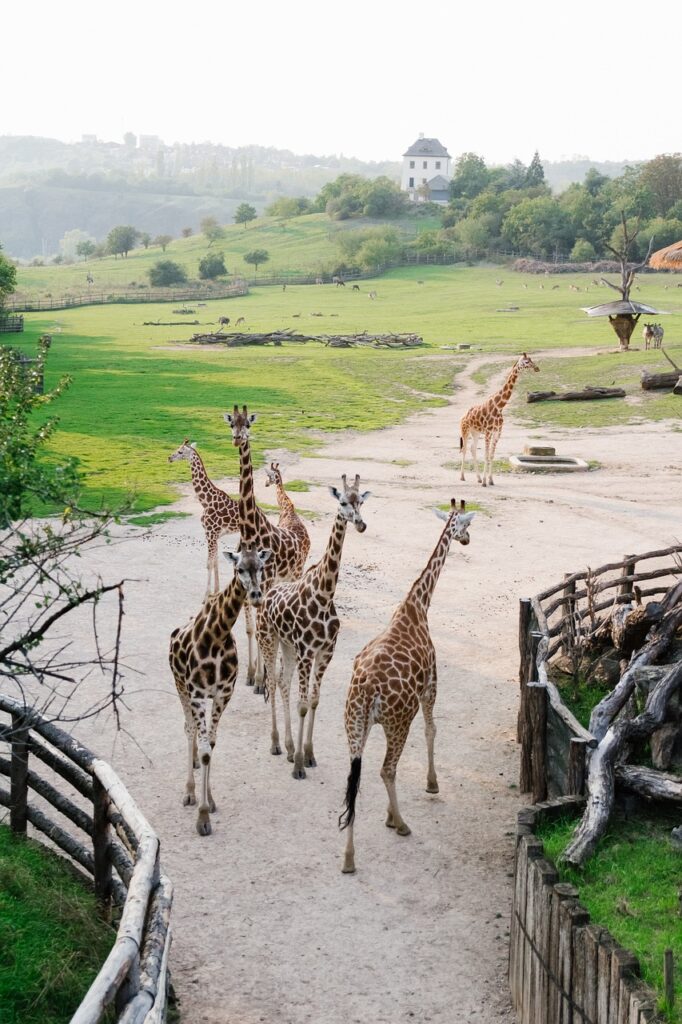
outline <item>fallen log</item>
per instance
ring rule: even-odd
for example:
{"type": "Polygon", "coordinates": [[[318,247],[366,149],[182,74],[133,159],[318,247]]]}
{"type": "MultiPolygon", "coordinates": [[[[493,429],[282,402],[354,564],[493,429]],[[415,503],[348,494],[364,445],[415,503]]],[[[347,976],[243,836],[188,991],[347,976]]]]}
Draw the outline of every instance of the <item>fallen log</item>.
{"type": "Polygon", "coordinates": [[[673,389],[673,394],[678,395],[678,396],[682,395],[682,376],[680,376],[676,384],[673,389]]]}
{"type": "Polygon", "coordinates": [[[651,374],[646,371],[642,371],[641,380],[641,388],[645,390],[664,390],[673,389],[677,384],[680,377],[680,372],[676,370],[657,374],[651,374]]]}
{"type": "Polygon", "coordinates": [[[143,326],[199,326],[201,321],[195,320],[191,321],[183,321],[165,322],[159,321],[143,322],[143,326]]]}
{"type": "Polygon", "coordinates": [[[619,784],[641,796],[658,800],[674,801],[682,804],[682,780],[680,776],[663,773],[643,766],[625,765],[617,765],[615,771],[616,780],[619,784]]]}
{"type": "Polygon", "coordinates": [[[370,345],[377,348],[415,348],[424,344],[423,338],[414,334],[370,334],[366,333],[346,335],[319,335],[303,333],[295,333],[290,328],[278,331],[258,333],[252,332],[225,332],[221,330],[209,333],[196,333],[188,340],[198,344],[223,344],[230,348],[248,345],[280,345],[284,342],[296,343],[317,342],[333,348],[350,348],[359,345],[370,345]]]}
{"type": "Polygon", "coordinates": [[[543,401],[572,401],[606,399],[607,398],[625,397],[625,392],[622,388],[599,387],[592,387],[588,386],[581,391],[571,391],[560,393],[552,391],[529,392],[527,396],[527,402],[531,403],[543,401]]]}

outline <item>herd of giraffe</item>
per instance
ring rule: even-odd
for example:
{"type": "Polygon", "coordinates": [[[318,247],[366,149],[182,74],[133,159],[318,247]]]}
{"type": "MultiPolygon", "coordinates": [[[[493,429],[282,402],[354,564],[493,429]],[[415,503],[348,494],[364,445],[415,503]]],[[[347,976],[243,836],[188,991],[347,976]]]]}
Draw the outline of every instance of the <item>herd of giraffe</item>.
{"type": "MultiPolygon", "coordinates": [[[[275,485],[280,515],[276,526],[256,503],[249,433],[256,416],[235,405],[231,414],[224,414],[240,459],[239,500],[235,500],[209,480],[202,458],[187,438],[168,461],[189,460],[194,491],[202,507],[201,520],[208,546],[207,587],[201,610],[186,624],[171,633],[169,661],[184,713],[187,742],[187,774],[183,804],[197,805],[194,769],[201,769],[196,829],[201,836],[209,835],[215,806],[210,787],[210,767],[220,719],[233,694],[238,670],[237,650],[232,630],[243,607],[249,650],[247,681],[271,703],[271,754],[281,755],[276,696],[279,691],[284,723],[284,744],[294,779],[305,779],[307,768],[316,767],[312,736],[323,676],[334,654],[340,623],[334,603],[346,531],[350,523],[360,534],[366,531],[361,509],[371,492],[361,490],[357,473],[351,484],[344,473],[341,488],[328,488],[337,505],[327,546],[319,561],[304,568],[311,544],[307,530],[284,486],[278,462],[266,469],[266,486],[275,485]],[[231,582],[220,590],[217,541],[225,534],[239,534],[238,552],[224,552],[235,570],[231,582]],[[298,729],[294,740],[290,710],[290,688],[295,669],[298,683],[298,729]]],[[[428,761],[426,788],[429,793],[439,792],[434,759],[435,727],[433,713],[437,689],[436,656],[428,625],[428,609],[452,541],[467,546],[472,513],[452,499],[449,513],[437,512],[446,523],[430,558],[384,631],[359,652],[353,664],[344,717],[351,764],[339,826],[348,832],[342,872],[355,873],[354,820],[364,746],[372,725],[381,724],[386,738],[386,752],[381,772],[389,799],[386,825],[402,836],[411,833],[398,808],[395,773],[414,717],[421,706],[424,719],[428,761]]],[[[466,447],[470,442],[475,471],[478,436],[485,439],[484,484],[492,484],[492,461],[502,425],[502,410],[521,371],[538,368],[525,353],[513,366],[501,390],[465,415],[461,424],[462,480],[466,447]]]]}

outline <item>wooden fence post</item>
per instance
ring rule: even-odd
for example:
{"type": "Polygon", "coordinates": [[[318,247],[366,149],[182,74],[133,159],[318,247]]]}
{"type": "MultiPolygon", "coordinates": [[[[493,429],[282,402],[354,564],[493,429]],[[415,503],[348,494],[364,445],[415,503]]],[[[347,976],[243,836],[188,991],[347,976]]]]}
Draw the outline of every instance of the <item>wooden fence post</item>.
{"type": "MultiPolygon", "coordinates": [[[[562,650],[564,654],[570,654],[573,650],[575,643],[575,624],[574,620],[575,606],[575,602],[574,597],[576,589],[576,581],[572,580],[565,585],[563,592],[564,596],[562,614],[562,650]]],[[[569,574],[565,574],[564,579],[568,578],[569,574]]]]}
{"type": "Polygon", "coordinates": [[[572,795],[583,796],[585,783],[586,755],[587,741],[581,737],[572,737],[570,742],[567,778],[567,795],[572,795]]]}
{"type": "Polygon", "coordinates": [[[109,915],[111,907],[112,891],[112,869],[109,851],[110,839],[110,825],[108,816],[110,801],[106,788],[102,784],[96,774],[93,774],[93,829],[94,879],[95,893],[105,918],[109,915]]]}
{"type": "Polygon", "coordinates": [[[546,766],[547,744],[547,691],[544,684],[530,682],[527,686],[528,692],[528,715],[529,733],[526,739],[526,745],[530,747],[533,803],[543,802],[547,796],[547,775],[546,766]]]}
{"type": "Polygon", "coordinates": [[[519,599],[519,651],[520,655],[519,672],[520,698],[519,709],[517,719],[517,742],[521,743],[523,735],[523,724],[525,719],[526,701],[526,683],[531,679],[529,662],[530,654],[529,640],[532,620],[532,605],[530,599],[519,599]]]}
{"type": "Polygon", "coordinates": [[[29,729],[25,724],[23,717],[18,714],[12,714],[10,785],[11,804],[10,809],[10,826],[13,833],[19,835],[26,835],[27,830],[29,729]]]}
{"type": "MultiPolygon", "coordinates": [[[[624,577],[634,575],[636,566],[636,560],[634,555],[624,555],[624,565],[621,575],[624,577]]],[[[632,595],[632,583],[623,583],[619,586],[618,591],[619,595],[632,595]]]]}
{"type": "Polygon", "coordinates": [[[675,1000],[674,977],[674,963],[673,950],[667,947],[664,954],[664,987],[666,1008],[672,1010],[675,1000]]]}

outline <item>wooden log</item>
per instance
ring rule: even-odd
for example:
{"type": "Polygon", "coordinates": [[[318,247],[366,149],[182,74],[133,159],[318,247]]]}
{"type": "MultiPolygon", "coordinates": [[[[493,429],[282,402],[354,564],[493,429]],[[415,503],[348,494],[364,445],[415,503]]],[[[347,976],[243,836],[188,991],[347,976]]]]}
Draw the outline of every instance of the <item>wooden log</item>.
{"type": "Polygon", "coordinates": [[[528,683],[528,711],[531,736],[532,787],[533,800],[537,803],[545,799],[547,795],[547,777],[546,766],[547,744],[547,693],[544,685],[537,683],[528,683]]]}
{"type": "Polygon", "coordinates": [[[93,753],[68,734],[51,723],[45,721],[39,713],[28,708],[21,702],[0,693],[0,709],[12,714],[17,714],[24,717],[26,724],[82,768],[88,771],[94,758],[93,753]]]}
{"type": "MultiPolygon", "coordinates": [[[[594,578],[622,568],[622,562],[616,563],[608,563],[593,570],[583,570],[575,573],[569,578],[576,581],[585,580],[589,572],[594,578]]],[[[638,562],[672,556],[682,551],[682,544],[676,544],[667,548],[655,550],[637,555],[638,562]]],[[[562,582],[555,584],[536,595],[534,600],[541,602],[563,590],[566,583],[566,578],[562,582]]],[[[676,562],[671,566],[670,575],[674,574],[676,562]]]]}
{"type": "Polygon", "coordinates": [[[635,574],[636,562],[634,556],[625,554],[624,558],[624,562],[621,576],[625,578],[625,581],[619,586],[619,594],[632,595],[632,590],[631,586],[628,586],[628,579],[635,574]]]}
{"type": "Polygon", "coordinates": [[[542,842],[533,835],[519,837],[516,854],[515,889],[512,917],[513,930],[511,936],[515,952],[513,959],[513,981],[511,986],[512,996],[517,1013],[521,1013],[523,1004],[526,981],[526,956],[529,946],[526,934],[526,915],[528,899],[528,868],[529,862],[542,856],[543,850],[542,842]]]}
{"type": "Polygon", "coordinates": [[[589,916],[584,908],[578,903],[567,901],[560,905],[559,912],[559,925],[560,929],[559,946],[559,964],[560,970],[559,979],[561,987],[561,1014],[558,1019],[558,1024],[571,1024],[573,1017],[571,1002],[573,989],[573,930],[589,923],[589,916]]]}
{"type": "MultiPolygon", "coordinates": [[[[519,654],[519,688],[520,692],[519,703],[519,710],[517,718],[517,742],[521,742],[523,735],[523,725],[525,720],[526,702],[526,683],[531,679],[530,662],[530,634],[532,627],[532,607],[529,599],[519,599],[519,619],[518,632],[519,654]]],[[[521,792],[527,791],[528,787],[521,786],[521,792]]]]}
{"type": "Polygon", "coordinates": [[[26,835],[28,815],[28,766],[29,732],[23,715],[14,713],[12,719],[10,782],[11,803],[10,808],[10,829],[16,835],[26,835]]]}
{"type": "Polygon", "coordinates": [[[550,976],[553,980],[549,990],[548,999],[548,1024],[553,1024],[560,1021],[562,1002],[562,996],[560,984],[561,966],[560,941],[561,927],[560,909],[563,902],[569,900],[577,903],[578,889],[567,883],[558,883],[553,886],[551,894],[548,945],[548,965],[550,976]]]}
{"type": "Polygon", "coordinates": [[[145,838],[156,837],[153,830],[114,770],[109,764],[95,757],[91,766],[93,777],[97,777],[108,793],[109,797],[140,843],[145,838]]]}
{"type": "Polygon", "coordinates": [[[677,396],[682,395],[682,376],[680,376],[677,381],[673,389],[673,393],[677,396]]]}
{"type": "Polygon", "coordinates": [[[568,655],[573,651],[575,644],[575,625],[574,621],[575,609],[575,599],[574,597],[576,588],[575,581],[569,578],[567,573],[564,578],[566,579],[566,584],[564,588],[562,618],[561,626],[562,646],[564,653],[568,655]]]}
{"type": "Polygon", "coordinates": [[[682,780],[679,775],[668,774],[642,766],[618,764],[615,769],[615,776],[618,783],[627,789],[643,797],[666,802],[682,803],[682,780]]]}
{"type": "Polygon", "coordinates": [[[93,774],[93,822],[92,837],[94,856],[94,872],[95,894],[103,914],[108,917],[111,909],[112,889],[112,868],[109,854],[110,838],[110,827],[108,817],[110,799],[107,791],[97,776],[93,774]]]}
{"type": "Polygon", "coordinates": [[[574,1015],[574,1020],[577,1015],[580,1020],[584,1019],[584,1005],[586,962],[585,951],[585,926],[572,928],[572,965],[571,988],[571,998],[573,1003],[574,1015]]]}
{"type": "Polygon", "coordinates": [[[581,737],[572,737],[570,742],[569,751],[569,757],[567,777],[567,793],[571,795],[583,796],[585,783],[586,759],[586,741],[581,737]]]}
{"type": "MultiPolygon", "coordinates": [[[[44,834],[90,874],[94,872],[94,862],[92,856],[84,846],[53,822],[39,809],[28,805],[27,810],[27,819],[34,827],[44,834]]],[[[0,805],[11,808],[11,795],[9,791],[0,786],[0,805]]]]}
{"type": "MultiPolygon", "coordinates": [[[[593,583],[592,591],[594,595],[616,588],[620,588],[626,584],[645,582],[659,578],[676,576],[677,568],[665,567],[655,570],[645,570],[641,572],[634,573],[627,577],[621,576],[615,579],[608,579],[599,583],[593,583]]],[[[544,608],[544,613],[547,618],[563,605],[563,595],[544,608]]],[[[584,599],[588,596],[588,592],[586,588],[576,590],[575,597],[576,602],[584,599]]],[[[612,597],[606,606],[614,602],[612,597]]],[[[596,571],[593,576],[597,576],[596,571]]]]}
{"type": "Polygon", "coordinates": [[[641,378],[641,388],[645,390],[672,390],[676,385],[680,376],[679,371],[674,371],[652,374],[643,371],[641,378]]]}
{"type": "Polygon", "coordinates": [[[544,401],[570,401],[595,400],[613,398],[624,398],[626,394],[622,388],[598,387],[587,387],[580,391],[570,391],[559,394],[554,391],[529,392],[527,396],[527,403],[532,403],[544,401]]]}
{"type": "MultiPolygon", "coordinates": [[[[79,807],[53,787],[50,783],[29,769],[27,773],[27,786],[40,795],[57,810],[88,835],[92,835],[92,819],[83,809],[79,807]]],[[[10,775],[11,761],[0,757],[0,774],[10,775]]]]}
{"type": "Polygon", "coordinates": [[[31,736],[30,747],[31,754],[37,758],[62,777],[83,796],[91,801],[93,789],[92,781],[89,775],[75,764],[63,756],[59,751],[51,749],[38,739],[35,734],[31,736]]]}
{"type": "Polygon", "coordinates": [[[667,1009],[672,1010],[674,1006],[675,1000],[674,971],[674,961],[673,950],[667,947],[664,953],[664,996],[667,1009]]]}

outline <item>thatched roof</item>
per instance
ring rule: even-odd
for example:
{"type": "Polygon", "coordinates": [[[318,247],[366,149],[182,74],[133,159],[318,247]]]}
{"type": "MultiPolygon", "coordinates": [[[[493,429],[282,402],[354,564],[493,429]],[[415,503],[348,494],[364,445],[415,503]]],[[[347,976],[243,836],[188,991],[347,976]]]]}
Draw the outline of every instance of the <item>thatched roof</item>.
{"type": "Polygon", "coordinates": [[[590,307],[581,307],[590,317],[611,316],[630,314],[663,315],[667,315],[666,311],[656,309],[642,303],[630,300],[619,300],[590,307]]]}
{"type": "Polygon", "coordinates": [[[649,266],[658,270],[673,270],[682,271],[682,241],[679,241],[659,250],[652,255],[649,260],[649,266]]]}

